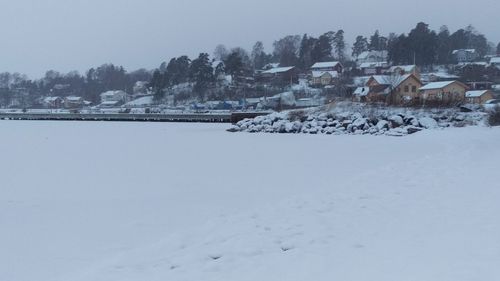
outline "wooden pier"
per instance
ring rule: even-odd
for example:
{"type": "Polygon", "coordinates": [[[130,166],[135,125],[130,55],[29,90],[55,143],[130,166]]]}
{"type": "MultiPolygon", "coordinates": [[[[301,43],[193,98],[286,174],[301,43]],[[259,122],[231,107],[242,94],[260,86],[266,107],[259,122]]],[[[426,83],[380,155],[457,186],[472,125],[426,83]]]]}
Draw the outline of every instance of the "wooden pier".
{"type": "Polygon", "coordinates": [[[101,121],[124,122],[186,122],[209,123],[236,123],[246,118],[255,118],[255,117],[269,114],[269,112],[237,112],[235,113],[189,113],[167,114],[100,114],[60,113],[0,113],[0,120],[16,120],[51,121],[101,121]]]}

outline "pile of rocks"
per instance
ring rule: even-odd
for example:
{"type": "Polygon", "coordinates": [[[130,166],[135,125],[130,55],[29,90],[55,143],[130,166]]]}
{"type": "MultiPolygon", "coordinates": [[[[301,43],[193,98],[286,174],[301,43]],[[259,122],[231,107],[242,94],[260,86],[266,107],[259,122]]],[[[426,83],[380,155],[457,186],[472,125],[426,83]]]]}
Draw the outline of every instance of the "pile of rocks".
{"type": "Polygon", "coordinates": [[[272,133],[288,133],[323,134],[334,135],[347,134],[364,135],[362,134],[397,136],[403,136],[415,133],[425,129],[430,129],[444,127],[457,126],[476,125],[483,119],[482,115],[461,113],[451,114],[447,113],[442,115],[417,116],[399,113],[400,114],[381,114],[376,117],[371,116],[369,117],[360,113],[327,113],[315,112],[307,114],[303,112],[289,112],[287,113],[275,113],[265,116],[260,116],[254,119],[246,119],[238,123],[227,130],[230,132],[244,132],[255,133],[259,132],[272,133]]]}

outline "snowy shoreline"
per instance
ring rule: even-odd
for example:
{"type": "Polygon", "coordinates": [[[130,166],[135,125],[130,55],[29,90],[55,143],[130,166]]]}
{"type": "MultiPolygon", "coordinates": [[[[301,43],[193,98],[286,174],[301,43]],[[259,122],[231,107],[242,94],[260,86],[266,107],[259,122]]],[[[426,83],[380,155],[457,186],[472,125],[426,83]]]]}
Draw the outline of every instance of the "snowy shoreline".
{"type": "Polygon", "coordinates": [[[231,132],[266,133],[312,134],[341,135],[345,134],[354,135],[369,135],[404,136],[416,133],[426,129],[473,126],[484,125],[487,114],[483,112],[461,112],[455,109],[438,110],[424,110],[384,108],[358,107],[354,109],[342,106],[329,109],[319,109],[307,111],[293,111],[276,113],[251,119],[242,120],[227,130],[231,132]]]}

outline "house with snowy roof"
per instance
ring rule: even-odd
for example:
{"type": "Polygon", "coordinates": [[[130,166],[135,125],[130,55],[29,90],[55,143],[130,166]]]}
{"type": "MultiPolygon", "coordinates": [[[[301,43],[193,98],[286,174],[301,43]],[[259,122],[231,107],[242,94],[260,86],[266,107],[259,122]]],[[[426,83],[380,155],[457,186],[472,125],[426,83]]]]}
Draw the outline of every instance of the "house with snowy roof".
{"type": "Polygon", "coordinates": [[[311,84],[314,86],[326,86],[334,84],[335,80],[339,78],[339,73],[336,71],[312,71],[312,75],[311,84]]]}
{"type": "Polygon", "coordinates": [[[475,50],[477,49],[458,49],[452,51],[452,55],[454,59],[457,63],[463,63],[472,62],[478,59],[479,57],[479,53],[475,50]]]}
{"type": "Polygon", "coordinates": [[[500,70],[500,57],[492,57],[490,60],[490,65],[491,67],[495,67],[500,70]]]}
{"type": "Polygon", "coordinates": [[[261,73],[258,78],[261,82],[269,83],[288,84],[298,83],[298,72],[297,67],[291,66],[289,67],[280,67],[272,68],[261,73]]]}
{"type": "Polygon", "coordinates": [[[380,75],[384,73],[389,67],[389,63],[385,62],[364,62],[359,65],[359,69],[361,70],[364,75],[380,75]]]}
{"type": "Polygon", "coordinates": [[[323,72],[330,71],[335,71],[339,74],[342,74],[344,69],[343,65],[340,62],[336,61],[330,61],[328,62],[318,62],[311,66],[310,69],[312,71],[325,71],[323,72]]]}
{"type": "Polygon", "coordinates": [[[422,85],[422,84],[419,78],[413,74],[408,74],[404,75],[374,75],[368,80],[365,87],[358,88],[354,93],[355,100],[370,102],[388,102],[392,104],[404,104],[412,101],[418,98],[418,90],[422,85]],[[366,91],[368,87],[368,94],[366,91]]]}
{"type": "Polygon", "coordinates": [[[452,81],[448,81],[436,82],[430,83],[420,88],[419,93],[419,98],[424,101],[433,101],[450,103],[454,103],[463,102],[465,99],[465,94],[468,90],[468,86],[459,81],[454,80],[452,81]]]}
{"type": "Polygon", "coordinates": [[[48,108],[55,109],[62,108],[64,103],[64,99],[60,97],[55,96],[51,96],[49,97],[45,97],[43,100],[43,105],[48,108]]]}
{"type": "Polygon", "coordinates": [[[68,109],[74,109],[81,108],[86,105],[85,100],[82,98],[84,97],[74,96],[69,96],[64,98],[64,107],[68,109]]]}
{"type": "Polygon", "coordinates": [[[364,63],[382,62],[386,62],[388,58],[388,51],[377,51],[373,50],[371,51],[367,51],[363,52],[357,56],[356,61],[357,65],[359,66],[364,63]]]}
{"type": "Polygon", "coordinates": [[[101,103],[108,102],[115,102],[124,103],[126,102],[128,98],[128,94],[125,92],[121,90],[117,90],[115,91],[107,91],[100,94],[101,102],[101,103]]]}
{"type": "Polygon", "coordinates": [[[486,103],[486,101],[494,99],[493,91],[489,90],[476,90],[474,91],[467,91],[465,94],[465,98],[467,103],[476,104],[482,104],[486,103]]]}
{"type": "Polygon", "coordinates": [[[418,77],[420,78],[420,69],[415,65],[398,65],[390,67],[386,73],[389,75],[402,75],[413,74],[418,77]]]}

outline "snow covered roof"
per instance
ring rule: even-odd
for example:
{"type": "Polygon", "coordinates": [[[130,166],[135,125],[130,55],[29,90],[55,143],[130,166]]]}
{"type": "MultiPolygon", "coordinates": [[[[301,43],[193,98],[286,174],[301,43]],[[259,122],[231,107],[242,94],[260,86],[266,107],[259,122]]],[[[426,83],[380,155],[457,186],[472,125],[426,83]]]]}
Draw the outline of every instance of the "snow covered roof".
{"type": "Polygon", "coordinates": [[[474,49],[456,49],[458,50],[453,50],[452,53],[453,55],[457,54],[457,53],[462,51],[465,52],[475,53],[477,51],[474,49]]]}
{"type": "Polygon", "coordinates": [[[469,98],[473,98],[480,97],[488,92],[488,90],[477,90],[475,91],[470,91],[466,92],[466,97],[469,98]]]}
{"type": "Polygon", "coordinates": [[[443,78],[458,79],[459,77],[455,75],[444,72],[435,72],[431,73],[425,74],[429,76],[434,76],[439,78],[443,78]]]}
{"type": "Polygon", "coordinates": [[[332,78],[335,78],[339,76],[337,71],[312,71],[312,76],[315,78],[319,78],[326,74],[330,74],[332,78]]]}
{"type": "Polygon", "coordinates": [[[398,86],[400,84],[409,78],[413,74],[406,74],[398,76],[400,75],[395,76],[387,75],[375,75],[370,78],[373,78],[378,84],[383,85],[390,85],[394,87],[398,86]]]}
{"type": "Polygon", "coordinates": [[[65,98],[67,99],[65,100],[72,101],[80,101],[84,99],[82,97],[74,96],[69,96],[65,98]]]}
{"type": "Polygon", "coordinates": [[[427,90],[440,89],[448,86],[458,81],[453,80],[455,81],[448,81],[436,82],[430,83],[420,88],[420,90],[427,90]]]}
{"type": "Polygon", "coordinates": [[[295,68],[295,67],[291,66],[293,67],[281,67],[273,68],[269,70],[262,72],[265,74],[274,74],[287,72],[295,68]]]}
{"type": "Polygon", "coordinates": [[[103,102],[99,105],[107,106],[116,105],[120,102],[118,101],[104,101],[106,102],[103,102]]]}
{"type": "Polygon", "coordinates": [[[355,90],[354,95],[359,96],[364,96],[368,95],[369,91],[370,91],[369,87],[359,87],[355,90]]]}
{"type": "Polygon", "coordinates": [[[332,61],[330,62],[319,62],[314,64],[311,68],[331,68],[336,66],[340,64],[340,62],[336,61],[332,61]]]}
{"type": "Polygon", "coordinates": [[[153,104],[153,96],[144,96],[146,97],[142,97],[129,102],[123,106],[144,106],[153,104]]]}
{"type": "Polygon", "coordinates": [[[115,90],[117,91],[108,91],[100,94],[101,97],[109,97],[122,96],[127,95],[124,91],[120,90],[115,90]]]}
{"type": "Polygon", "coordinates": [[[359,55],[358,55],[357,59],[360,60],[364,60],[371,56],[373,57],[386,58],[388,54],[388,51],[367,51],[363,52],[359,55]]]}
{"type": "Polygon", "coordinates": [[[394,72],[397,68],[401,69],[405,72],[412,72],[416,67],[416,65],[398,65],[396,66],[392,66],[389,70],[390,72],[394,72]]]}
{"type": "Polygon", "coordinates": [[[493,57],[492,59],[491,57],[490,63],[493,64],[500,64],[500,57],[493,57]]]}
{"type": "Polygon", "coordinates": [[[389,64],[386,62],[367,62],[360,64],[360,68],[366,68],[381,67],[385,67],[389,64]]]}
{"type": "Polygon", "coordinates": [[[43,101],[47,103],[54,102],[58,100],[60,100],[63,98],[59,97],[45,97],[43,101]]]}

